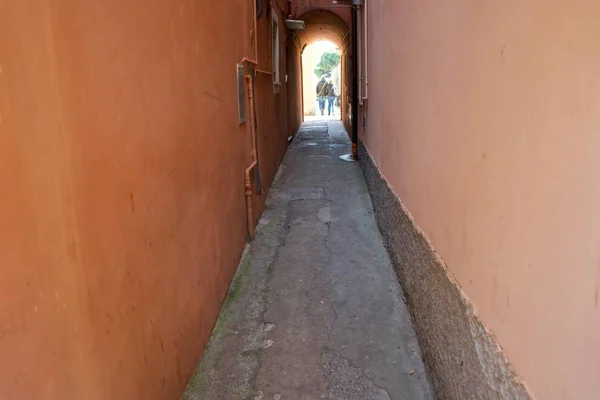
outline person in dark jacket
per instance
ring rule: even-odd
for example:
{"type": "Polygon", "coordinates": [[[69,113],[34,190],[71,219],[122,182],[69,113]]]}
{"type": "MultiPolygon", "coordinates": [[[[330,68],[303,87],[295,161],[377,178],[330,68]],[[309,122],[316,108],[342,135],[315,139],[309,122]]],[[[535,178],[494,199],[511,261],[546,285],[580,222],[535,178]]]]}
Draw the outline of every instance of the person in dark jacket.
{"type": "Polygon", "coordinates": [[[324,115],[324,112],[326,100],[328,84],[326,81],[325,76],[322,76],[321,80],[318,83],[316,89],[316,93],[321,113],[321,115],[324,115]]]}
{"type": "Polygon", "coordinates": [[[335,115],[334,106],[336,97],[337,97],[336,91],[334,85],[333,80],[330,80],[327,86],[326,94],[328,103],[328,115],[335,115]]]}

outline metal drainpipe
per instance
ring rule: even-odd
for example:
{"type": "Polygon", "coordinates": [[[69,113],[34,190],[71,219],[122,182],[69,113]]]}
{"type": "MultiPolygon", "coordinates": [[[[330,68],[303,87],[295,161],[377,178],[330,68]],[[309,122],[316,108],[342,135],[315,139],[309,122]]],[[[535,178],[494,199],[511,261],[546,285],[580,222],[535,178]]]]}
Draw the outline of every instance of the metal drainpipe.
{"type": "MultiPolygon", "coordinates": [[[[240,61],[241,64],[247,62],[251,64],[255,65],[254,74],[256,75],[260,73],[267,75],[272,75],[272,71],[262,70],[258,68],[258,53],[257,44],[258,38],[257,25],[256,0],[253,0],[253,32],[252,30],[253,37],[254,57],[255,58],[251,59],[247,57],[243,57],[240,61]]],[[[272,40],[269,41],[272,42],[272,40]]],[[[272,49],[271,52],[272,55],[272,49]]]]}
{"type": "Polygon", "coordinates": [[[364,60],[364,70],[363,68],[364,76],[364,93],[363,100],[368,100],[368,86],[369,82],[368,77],[368,6],[367,4],[368,0],[364,0],[363,5],[363,14],[364,18],[363,31],[364,60]]]}
{"type": "Polygon", "coordinates": [[[361,16],[362,13],[359,9],[357,12],[357,35],[359,42],[357,45],[358,71],[358,95],[359,105],[362,106],[363,104],[363,95],[362,97],[363,89],[363,82],[362,59],[362,45],[364,45],[360,41],[362,37],[361,16]]]}
{"type": "Polygon", "coordinates": [[[252,147],[252,151],[251,155],[252,159],[252,163],[248,166],[244,172],[245,191],[246,199],[247,212],[248,234],[250,239],[253,240],[255,235],[253,215],[252,204],[252,194],[253,196],[250,173],[253,168],[258,168],[258,162],[256,141],[256,137],[254,113],[254,101],[253,78],[253,74],[246,74],[244,77],[248,83],[249,115],[250,121],[252,147]]]}
{"type": "Polygon", "coordinates": [[[358,84],[358,31],[357,27],[358,21],[358,11],[356,6],[354,6],[351,13],[352,33],[351,43],[352,47],[352,99],[353,97],[352,106],[352,157],[355,161],[358,159],[357,147],[358,137],[358,107],[359,103],[358,84]]]}

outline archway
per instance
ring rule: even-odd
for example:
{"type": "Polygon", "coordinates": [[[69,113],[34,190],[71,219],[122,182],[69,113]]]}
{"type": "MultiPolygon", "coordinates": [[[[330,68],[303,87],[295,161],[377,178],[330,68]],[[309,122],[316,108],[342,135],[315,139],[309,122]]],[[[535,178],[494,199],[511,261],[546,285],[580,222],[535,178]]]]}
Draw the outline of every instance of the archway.
{"type": "Polygon", "coordinates": [[[301,56],[310,44],[317,42],[331,42],[338,48],[341,55],[339,87],[338,88],[340,97],[341,118],[347,126],[349,122],[348,110],[349,110],[348,82],[350,82],[350,71],[346,67],[350,61],[349,35],[348,22],[335,12],[325,9],[314,9],[295,17],[305,22],[305,29],[297,32],[297,36],[301,49],[301,56]]]}

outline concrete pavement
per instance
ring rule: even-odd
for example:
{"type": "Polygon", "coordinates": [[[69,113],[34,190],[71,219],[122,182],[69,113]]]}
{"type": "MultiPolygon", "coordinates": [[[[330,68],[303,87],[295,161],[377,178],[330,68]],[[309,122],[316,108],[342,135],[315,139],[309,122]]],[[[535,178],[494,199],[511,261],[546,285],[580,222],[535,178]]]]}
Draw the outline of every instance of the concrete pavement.
{"type": "Polygon", "coordinates": [[[259,223],[255,240],[247,247],[216,326],[201,362],[184,395],[185,400],[213,400],[271,399],[292,400],[329,399],[344,400],[429,399],[433,398],[426,376],[418,345],[396,276],[378,230],[364,177],[358,164],[341,161],[339,155],[350,152],[350,141],[340,121],[323,120],[305,123],[292,142],[269,194],[266,210],[259,223]]]}

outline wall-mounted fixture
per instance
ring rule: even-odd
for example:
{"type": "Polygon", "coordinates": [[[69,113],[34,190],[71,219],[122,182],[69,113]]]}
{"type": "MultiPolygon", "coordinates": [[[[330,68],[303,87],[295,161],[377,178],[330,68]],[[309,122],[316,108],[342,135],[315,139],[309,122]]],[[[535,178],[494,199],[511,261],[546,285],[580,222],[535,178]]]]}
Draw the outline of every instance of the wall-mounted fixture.
{"type": "Polygon", "coordinates": [[[362,0],[333,0],[333,2],[334,4],[347,5],[357,6],[362,5],[362,0]]]}
{"type": "Polygon", "coordinates": [[[286,22],[286,27],[292,30],[304,30],[305,28],[305,22],[302,20],[295,20],[287,19],[286,22]]]}

